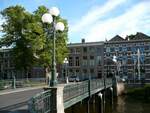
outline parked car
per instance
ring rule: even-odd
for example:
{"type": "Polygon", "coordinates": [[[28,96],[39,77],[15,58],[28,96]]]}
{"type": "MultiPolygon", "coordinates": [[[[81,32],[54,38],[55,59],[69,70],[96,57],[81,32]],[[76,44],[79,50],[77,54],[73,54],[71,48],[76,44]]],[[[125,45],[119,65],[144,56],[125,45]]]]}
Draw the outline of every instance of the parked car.
{"type": "Polygon", "coordinates": [[[79,82],[80,80],[78,76],[70,76],[69,78],[69,82],[79,82]]]}

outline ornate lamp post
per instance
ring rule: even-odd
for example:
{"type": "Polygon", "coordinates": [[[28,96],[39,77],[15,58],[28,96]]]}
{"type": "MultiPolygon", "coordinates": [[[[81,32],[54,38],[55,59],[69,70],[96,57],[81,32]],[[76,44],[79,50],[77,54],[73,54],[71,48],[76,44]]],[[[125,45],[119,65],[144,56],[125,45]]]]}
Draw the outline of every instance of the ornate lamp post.
{"type": "Polygon", "coordinates": [[[139,83],[141,81],[141,77],[140,66],[140,50],[138,48],[137,52],[138,62],[138,77],[139,83]]]}
{"type": "Polygon", "coordinates": [[[67,58],[65,58],[63,62],[65,67],[64,66],[65,70],[65,75],[66,83],[69,83],[68,78],[68,71],[67,67],[69,62],[67,58]]]}
{"type": "MultiPolygon", "coordinates": [[[[117,68],[117,74],[119,70],[118,69],[117,57],[115,56],[113,56],[113,60],[116,64],[117,68]]],[[[116,75],[116,74],[115,73],[115,75],[116,75]]]]}
{"type": "Polygon", "coordinates": [[[53,53],[52,58],[52,68],[51,72],[52,70],[51,80],[49,84],[49,86],[53,86],[57,85],[56,72],[57,72],[56,69],[56,55],[55,48],[55,44],[56,30],[58,30],[63,31],[64,29],[64,24],[61,22],[56,23],[56,18],[59,14],[60,12],[58,8],[56,7],[52,7],[49,11],[48,13],[43,14],[42,18],[42,22],[45,23],[51,24],[52,22],[53,36],[53,46],[52,55],[53,53]]]}

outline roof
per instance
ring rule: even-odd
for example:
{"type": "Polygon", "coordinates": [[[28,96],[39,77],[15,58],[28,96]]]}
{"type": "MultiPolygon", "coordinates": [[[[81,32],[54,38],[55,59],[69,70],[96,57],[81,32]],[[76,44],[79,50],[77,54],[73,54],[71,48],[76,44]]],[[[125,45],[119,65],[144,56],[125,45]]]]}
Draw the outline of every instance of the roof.
{"type": "Polygon", "coordinates": [[[132,40],[145,40],[149,39],[150,41],[150,36],[147,35],[143,33],[139,32],[138,32],[134,35],[130,35],[126,37],[126,40],[129,40],[127,39],[132,40]]]}
{"type": "Polygon", "coordinates": [[[116,36],[109,40],[109,42],[111,42],[114,41],[112,42],[117,41],[124,41],[124,40],[121,36],[117,35],[116,36]]]}
{"type": "Polygon", "coordinates": [[[98,42],[91,42],[77,43],[72,43],[68,44],[68,47],[74,47],[87,46],[93,46],[100,45],[104,45],[104,42],[102,41],[98,42]]]}
{"type": "Polygon", "coordinates": [[[138,41],[150,41],[150,36],[147,35],[143,33],[139,32],[138,32],[134,35],[130,35],[125,37],[125,39],[118,35],[117,35],[108,41],[105,42],[105,44],[116,43],[124,42],[125,44],[128,40],[129,42],[138,41]]]}

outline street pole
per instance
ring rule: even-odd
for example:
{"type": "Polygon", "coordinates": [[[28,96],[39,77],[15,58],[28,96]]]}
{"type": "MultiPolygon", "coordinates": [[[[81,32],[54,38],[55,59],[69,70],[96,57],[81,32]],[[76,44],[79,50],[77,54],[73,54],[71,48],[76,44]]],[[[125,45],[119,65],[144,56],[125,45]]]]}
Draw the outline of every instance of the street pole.
{"type": "Polygon", "coordinates": [[[42,22],[45,23],[51,24],[52,23],[53,40],[52,56],[52,67],[51,72],[52,72],[51,76],[51,80],[49,84],[49,86],[50,86],[52,87],[57,85],[57,80],[56,76],[57,78],[56,74],[57,70],[56,72],[56,55],[55,48],[55,44],[56,30],[63,31],[65,27],[63,23],[62,22],[58,22],[57,25],[55,21],[56,21],[56,17],[59,16],[60,11],[59,10],[57,7],[52,7],[49,11],[49,13],[47,13],[43,14],[42,18],[42,22]]]}
{"type": "Polygon", "coordinates": [[[138,60],[138,77],[139,83],[141,78],[140,71],[140,53],[139,48],[137,52],[138,60]]]}
{"type": "Polygon", "coordinates": [[[52,29],[53,27],[53,50],[52,63],[52,76],[50,84],[50,86],[56,86],[57,82],[56,75],[56,57],[55,44],[56,31],[55,28],[55,16],[53,16],[52,29]]]}

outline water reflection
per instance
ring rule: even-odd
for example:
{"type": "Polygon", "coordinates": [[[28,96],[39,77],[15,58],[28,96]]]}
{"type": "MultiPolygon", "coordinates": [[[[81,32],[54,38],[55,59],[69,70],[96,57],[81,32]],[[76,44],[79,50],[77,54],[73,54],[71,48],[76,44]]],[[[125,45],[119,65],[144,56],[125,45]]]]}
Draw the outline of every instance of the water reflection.
{"type": "MultiPolygon", "coordinates": [[[[122,96],[117,98],[115,98],[113,103],[114,103],[112,107],[112,102],[110,100],[112,99],[106,99],[106,104],[105,113],[150,113],[150,102],[148,103],[138,100],[135,100],[126,96],[122,96]]],[[[65,113],[88,113],[88,99],[85,100],[65,110],[65,113]]],[[[90,108],[89,109],[89,113],[101,113],[100,105],[100,101],[96,96],[94,99],[90,99],[89,104],[90,108]]]]}
{"type": "MultiPolygon", "coordinates": [[[[123,97],[119,97],[115,100],[114,104],[114,108],[112,112],[113,113],[150,113],[150,103],[148,103],[138,100],[136,100],[126,96],[121,96],[123,97]]],[[[109,113],[111,112],[106,112],[109,113]]],[[[107,107],[109,107],[108,105],[107,107]]]]}

